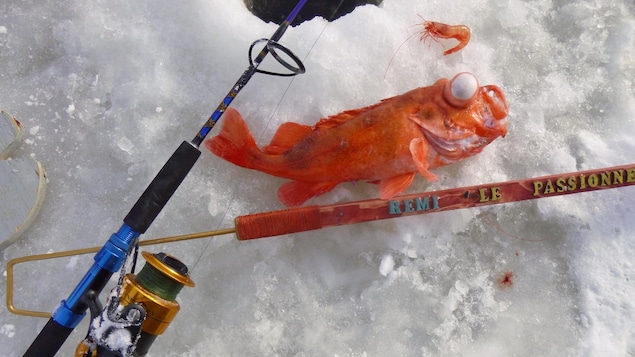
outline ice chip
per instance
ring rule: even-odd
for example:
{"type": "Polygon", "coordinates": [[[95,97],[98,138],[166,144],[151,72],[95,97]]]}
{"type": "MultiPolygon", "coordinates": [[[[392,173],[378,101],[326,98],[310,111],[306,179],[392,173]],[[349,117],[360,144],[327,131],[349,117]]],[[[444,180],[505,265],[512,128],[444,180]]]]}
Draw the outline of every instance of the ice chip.
{"type": "Polygon", "coordinates": [[[130,151],[134,146],[134,144],[126,137],[122,137],[117,143],[118,147],[122,150],[126,152],[130,152],[130,151]]]}
{"type": "Polygon", "coordinates": [[[383,256],[380,264],[379,271],[382,276],[387,276],[393,271],[395,263],[393,258],[390,254],[383,256]]]}

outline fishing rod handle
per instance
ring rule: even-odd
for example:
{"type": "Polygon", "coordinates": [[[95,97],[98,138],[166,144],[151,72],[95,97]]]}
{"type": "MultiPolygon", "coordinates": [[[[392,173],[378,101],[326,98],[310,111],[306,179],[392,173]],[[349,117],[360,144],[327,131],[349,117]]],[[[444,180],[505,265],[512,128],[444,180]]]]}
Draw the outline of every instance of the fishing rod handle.
{"type": "Polygon", "coordinates": [[[185,140],[168,160],[147,188],[124,219],[124,222],[134,230],[142,234],[146,231],[158,215],[187,175],[197,160],[201,153],[195,146],[185,140]]]}
{"type": "Polygon", "coordinates": [[[635,164],[625,165],[582,171],[466,187],[462,187],[398,196],[390,200],[374,199],[321,206],[314,206],[254,214],[236,218],[235,222],[237,239],[243,240],[262,238],[335,226],[444,211],[508,203],[550,197],[630,186],[635,186],[635,164]]]}
{"type": "Polygon", "coordinates": [[[58,323],[52,318],[50,318],[47,323],[30,346],[23,356],[26,357],[46,357],[50,356],[53,357],[61,347],[73,330],[74,328],[64,326],[58,323]]]}
{"type": "Polygon", "coordinates": [[[237,217],[235,221],[236,235],[238,240],[247,240],[281,235],[306,231],[319,229],[323,227],[321,220],[319,206],[304,207],[277,211],[260,213],[237,217]]]}

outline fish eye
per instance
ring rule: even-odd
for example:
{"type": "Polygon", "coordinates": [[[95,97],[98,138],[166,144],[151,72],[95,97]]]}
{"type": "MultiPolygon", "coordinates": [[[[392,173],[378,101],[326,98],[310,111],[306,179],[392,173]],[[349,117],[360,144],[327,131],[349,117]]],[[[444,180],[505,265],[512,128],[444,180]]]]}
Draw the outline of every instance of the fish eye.
{"type": "Polygon", "coordinates": [[[451,82],[451,91],[452,95],[458,99],[469,99],[475,94],[478,87],[478,82],[476,78],[470,73],[459,73],[451,82]]]}
{"type": "Polygon", "coordinates": [[[444,98],[452,105],[458,107],[466,107],[475,96],[478,90],[479,86],[478,80],[476,78],[473,74],[466,72],[462,72],[453,77],[446,85],[444,91],[444,98]]]}

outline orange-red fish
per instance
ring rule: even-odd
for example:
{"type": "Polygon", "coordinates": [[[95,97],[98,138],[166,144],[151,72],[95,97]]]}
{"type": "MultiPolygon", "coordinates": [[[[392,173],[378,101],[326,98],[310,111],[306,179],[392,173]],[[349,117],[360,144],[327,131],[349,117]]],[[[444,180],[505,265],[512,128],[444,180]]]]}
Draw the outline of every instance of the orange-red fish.
{"type": "Polygon", "coordinates": [[[495,85],[480,86],[472,73],[463,72],[450,79],[441,79],[431,86],[418,88],[367,107],[348,111],[322,119],[314,127],[290,122],[281,125],[269,145],[259,149],[244,120],[236,110],[229,108],[225,114],[224,122],[219,134],[205,143],[206,147],[215,154],[237,165],[293,180],[279,187],[278,199],[287,206],[299,206],[312,197],[326,193],[342,182],[364,180],[379,183],[380,198],[389,199],[405,190],[418,172],[430,181],[438,179],[430,170],[476,154],[496,138],[506,135],[508,107],[502,91],[495,85]]]}

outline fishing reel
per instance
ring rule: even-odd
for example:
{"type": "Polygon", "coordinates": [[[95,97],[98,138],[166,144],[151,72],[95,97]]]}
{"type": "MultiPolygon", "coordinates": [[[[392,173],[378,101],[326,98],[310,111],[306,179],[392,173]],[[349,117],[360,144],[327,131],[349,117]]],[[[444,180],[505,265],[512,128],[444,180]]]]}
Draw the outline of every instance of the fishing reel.
{"type": "Polygon", "coordinates": [[[111,292],[104,309],[94,295],[88,303],[91,314],[91,322],[86,337],[77,347],[74,357],[126,357],[130,356],[141,357],[146,355],[156,338],[165,331],[180,309],[176,297],[183,286],[196,286],[190,278],[187,266],[175,258],[164,253],[152,254],[145,251],[141,253],[147,262],[138,275],[131,273],[121,276],[119,283],[111,292]]]}

